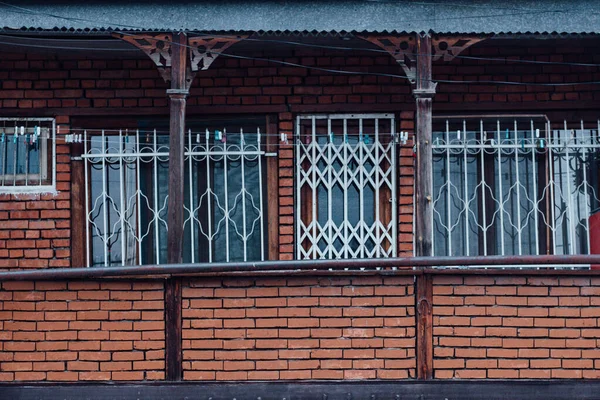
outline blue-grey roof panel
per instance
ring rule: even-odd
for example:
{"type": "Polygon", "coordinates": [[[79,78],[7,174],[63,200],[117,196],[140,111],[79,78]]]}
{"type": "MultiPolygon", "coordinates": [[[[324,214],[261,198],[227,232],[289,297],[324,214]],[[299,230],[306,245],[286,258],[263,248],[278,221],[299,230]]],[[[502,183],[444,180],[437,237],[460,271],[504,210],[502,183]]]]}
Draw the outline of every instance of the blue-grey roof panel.
{"type": "Polygon", "coordinates": [[[244,31],[367,31],[372,32],[395,31],[431,31],[448,33],[553,32],[578,33],[600,33],[600,0],[505,0],[501,2],[494,0],[411,1],[405,0],[299,1],[243,1],[222,0],[218,1],[174,2],[136,1],[132,2],[100,1],[93,2],[51,1],[13,1],[12,5],[0,2],[0,25],[8,29],[32,28],[46,30],[62,29],[71,30],[101,30],[106,29],[129,30],[244,31]]]}

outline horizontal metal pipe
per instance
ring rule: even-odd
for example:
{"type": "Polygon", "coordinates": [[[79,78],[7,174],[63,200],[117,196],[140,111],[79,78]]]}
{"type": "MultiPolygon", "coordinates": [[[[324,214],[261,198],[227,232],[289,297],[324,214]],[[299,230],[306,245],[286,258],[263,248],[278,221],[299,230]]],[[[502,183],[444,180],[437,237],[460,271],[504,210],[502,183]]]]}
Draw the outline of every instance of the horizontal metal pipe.
{"type": "MultiPolygon", "coordinates": [[[[325,260],[278,261],[215,263],[177,264],[81,268],[68,268],[25,270],[19,270],[0,272],[0,281],[31,280],[54,280],[134,276],[154,276],[158,275],[173,276],[208,273],[254,272],[277,271],[315,271],[355,269],[365,268],[372,269],[376,268],[409,267],[417,268],[470,266],[474,267],[501,266],[537,266],[542,267],[555,265],[586,266],[593,264],[600,264],[600,254],[592,255],[550,255],[528,256],[485,256],[463,257],[406,257],[371,259],[325,260]]],[[[504,269],[502,274],[506,273],[504,269]]]]}

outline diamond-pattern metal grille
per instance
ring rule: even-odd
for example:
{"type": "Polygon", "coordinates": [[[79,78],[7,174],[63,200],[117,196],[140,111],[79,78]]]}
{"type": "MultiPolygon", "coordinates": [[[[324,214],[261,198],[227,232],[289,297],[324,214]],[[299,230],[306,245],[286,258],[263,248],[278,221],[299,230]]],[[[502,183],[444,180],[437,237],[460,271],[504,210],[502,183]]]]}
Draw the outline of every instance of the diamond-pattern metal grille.
{"type": "Polygon", "coordinates": [[[599,121],[554,124],[542,117],[485,119],[474,118],[439,120],[433,133],[434,253],[440,256],[497,255],[586,254],[590,252],[591,231],[589,218],[600,207],[600,150],[599,121]]]}
{"type": "Polygon", "coordinates": [[[396,255],[396,169],[395,124],[393,115],[382,114],[378,115],[319,115],[298,117],[296,128],[296,165],[297,259],[334,259],[388,257],[396,255]]]}

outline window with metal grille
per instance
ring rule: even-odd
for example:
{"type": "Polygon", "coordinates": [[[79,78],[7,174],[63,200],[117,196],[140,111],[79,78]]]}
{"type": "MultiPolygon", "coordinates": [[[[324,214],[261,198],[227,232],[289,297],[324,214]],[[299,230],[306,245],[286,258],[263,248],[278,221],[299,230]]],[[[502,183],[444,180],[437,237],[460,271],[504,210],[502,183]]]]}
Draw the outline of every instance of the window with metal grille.
{"type": "Polygon", "coordinates": [[[588,123],[582,121],[572,124],[565,122],[554,125],[543,116],[435,118],[433,138],[434,232],[434,254],[440,256],[570,254],[589,254],[590,244],[589,216],[597,210],[600,203],[599,192],[600,143],[598,135],[598,122],[588,123]]]}
{"type": "MultiPolygon", "coordinates": [[[[264,125],[253,123],[188,124],[192,127],[186,136],[185,169],[184,238],[184,262],[249,261],[265,260],[266,246],[266,217],[264,125]]],[[[84,136],[86,147],[83,157],[85,163],[87,208],[87,261],[89,266],[159,264],[167,261],[167,226],[169,139],[167,132],[150,130],[132,131],[87,131],[84,136]]]]}
{"type": "Polygon", "coordinates": [[[53,191],[55,187],[55,120],[51,118],[0,118],[0,193],[25,193],[53,191]]]}
{"type": "Polygon", "coordinates": [[[395,120],[392,114],[344,114],[340,115],[320,115],[298,116],[296,127],[296,246],[298,259],[362,258],[395,256],[397,247],[396,206],[396,177],[395,120]]]}

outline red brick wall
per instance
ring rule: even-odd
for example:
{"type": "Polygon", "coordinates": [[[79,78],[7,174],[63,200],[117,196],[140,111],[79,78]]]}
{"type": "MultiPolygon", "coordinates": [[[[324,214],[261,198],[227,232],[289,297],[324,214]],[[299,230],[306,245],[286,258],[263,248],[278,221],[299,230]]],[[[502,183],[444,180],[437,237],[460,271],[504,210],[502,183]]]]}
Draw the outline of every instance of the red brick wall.
{"type": "MultiPolygon", "coordinates": [[[[70,246],[71,231],[70,194],[70,148],[64,141],[64,135],[68,133],[69,117],[56,117],[56,124],[61,127],[57,135],[56,158],[56,193],[28,194],[11,195],[7,194],[0,194],[0,268],[31,268],[64,267],[70,266],[71,251],[70,246]]],[[[0,90],[0,95],[7,92],[0,90]]]]}
{"type": "Polygon", "coordinates": [[[600,279],[595,277],[502,277],[471,276],[467,277],[435,277],[434,282],[434,359],[435,378],[522,378],[599,378],[600,352],[597,348],[600,331],[598,320],[600,313],[600,279]]]}
{"type": "Polygon", "coordinates": [[[415,345],[414,290],[412,277],[325,277],[321,278],[299,278],[192,280],[183,290],[183,338],[184,380],[267,380],[290,379],[399,379],[415,377],[415,345]]]}
{"type": "MultiPolygon", "coordinates": [[[[183,369],[185,380],[366,379],[410,379],[416,377],[414,277],[323,276],[319,277],[191,278],[183,284],[183,369]]],[[[598,351],[600,304],[600,277],[537,276],[434,276],[433,324],[434,374],[435,379],[485,379],[598,378],[600,355],[598,351]]],[[[35,380],[164,380],[164,337],[163,284],[150,282],[4,282],[0,291],[0,381],[35,380]]]]}
{"type": "MultiPolygon", "coordinates": [[[[412,129],[413,120],[412,103],[409,86],[402,80],[372,76],[350,76],[275,65],[262,61],[227,59],[223,57],[215,61],[210,70],[201,72],[191,88],[187,106],[219,106],[219,113],[228,113],[228,106],[253,106],[272,107],[279,120],[278,130],[284,132],[293,133],[295,113],[280,111],[285,105],[306,107],[307,112],[322,112],[322,106],[341,111],[350,106],[365,112],[382,111],[399,113],[401,129],[412,129]]],[[[150,60],[143,58],[136,60],[104,60],[66,59],[58,57],[20,54],[8,54],[0,63],[0,76],[2,88],[0,92],[0,110],[6,115],[19,112],[34,116],[46,113],[48,108],[59,110],[62,115],[78,114],[87,109],[117,108],[138,110],[143,114],[148,107],[159,107],[166,119],[168,114],[165,83],[150,60]]],[[[59,267],[70,266],[70,252],[67,241],[70,237],[69,223],[69,147],[59,138],[58,193],[55,197],[50,195],[19,197],[24,202],[15,207],[43,207],[47,210],[60,209],[60,212],[35,212],[11,215],[6,209],[12,209],[16,196],[0,196],[0,268],[31,267],[59,267]],[[42,240],[38,243],[23,240],[25,235],[35,235],[39,225],[56,231],[37,232],[43,240],[45,235],[59,235],[62,242],[55,243],[42,240]],[[31,200],[49,200],[43,204],[34,205],[31,200]],[[31,250],[36,246],[45,251],[31,250]]],[[[293,146],[280,148],[279,161],[279,247],[280,259],[294,259],[293,146]]],[[[380,72],[395,72],[398,68],[391,57],[363,55],[347,58],[321,52],[308,51],[284,58],[287,62],[295,62],[322,67],[335,66],[359,71],[375,65],[380,72]]],[[[412,218],[407,215],[412,212],[412,151],[407,150],[408,156],[400,173],[400,196],[407,195],[400,203],[401,223],[399,245],[404,256],[412,251],[412,218]]],[[[118,124],[112,128],[122,128],[121,122],[102,121],[106,124],[118,124]]],[[[58,123],[67,125],[70,121],[64,117],[58,123]]],[[[83,121],[78,128],[86,127],[83,121]]],[[[62,133],[68,133],[63,126],[62,133]]]]}
{"type": "Polygon", "coordinates": [[[439,83],[433,105],[448,103],[463,104],[468,103],[469,107],[464,109],[462,113],[469,113],[481,103],[510,103],[515,111],[525,111],[532,107],[538,108],[543,113],[548,111],[539,106],[545,102],[563,102],[565,111],[579,106],[578,102],[600,100],[600,93],[598,85],[564,85],[560,86],[526,85],[495,85],[494,81],[505,81],[542,84],[597,81],[599,77],[597,69],[593,66],[538,64],[503,61],[502,59],[565,63],[597,63],[599,59],[597,43],[592,41],[558,40],[540,41],[531,40],[527,42],[523,40],[501,41],[493,40],[483,42],[468,49],[460,55],[489,58],[493,60],[484,60],[457,58],[449,63],[434,63],[433,78],[440,80],[482,81],[481,85],[439,83]]]}
{"type": "Polygon", "coordinates": [[[0,381],[32,380],[36,381],[119,380],[149,380],[164,379],[164,303],[163,283],[127,282],[3,282],[0,291],[0,381]]]}
{"type": "MultiPolygon", "coordinates": [[[[400,130],[414,131],[414,101],[406,80],[370,75],[343,75],[274,64],[263,61],[243,60],[221,57],[214,62],[209,70],[200,72],[192,87],[188,101],[190,117],[209,106],[212,114],[240,112],[240,107],[262,107],[261,112],[278,114],[278,131],[292,132],[294,118],[300,112],[386,111],[398,113],[400,130]]],[[[126,108],[130,115],[147,113],[152,106],[154,115],[168,116],[166,85],[149,59],[121,60],[88,59],[46,55],[5,53],[0,63],[0,109],[3,115],[12,116],[17,113],[35,116],[50,112],[61,116],[58,124],[69,124],[69,117],[89,110],[112,109],[115,117],[126,108]]],[[[57,267],[70,265],[69,232],[69,148],[62,143],[58,148],[58,194],[20,197],[0,195],[0,268],[41,267],[57,267]]],[[[507,104],[515,111],[544,110],[544,104],[553,102],[566,110],[576,110],[586,101],[600,99],[600,91],[598,85],[558,86],[524,86],[464,83],[459,84],[439,83],[433,112],[446,113],[449,107],[458,112],[476,112],[484,104],[507,104]]],[[[434,64],[434,79],[446,80],[535,82],[539,83],[592,81],[598,78],[594,68],[569,65],[540,65],[457,58],[451,62],[434,64]]],[[[484,41],[461,54],[468,56],[564,62],[596,62],[598,50],[591,41],[532,41],[523,46],[521,42],[484,41]]],[[[378,54],[296,48],[280,55],[282,61],[327,68],[399,74],[403,74],[391,56],[378,54]]],[[[292,259],[294,255],[293,230],[293,149],[281,148],[279,160],[279,250],[281,259],[292,259]]],[[[412,254],[413,170],[412,150],[407,146],[401,153],[399,180],[399,255],[412,254]]],[[[78,127],[85,127],[87,119],[78,116],[78,127]]],[[[102,124],[119,124],[103,118],[102,124]]]]}

